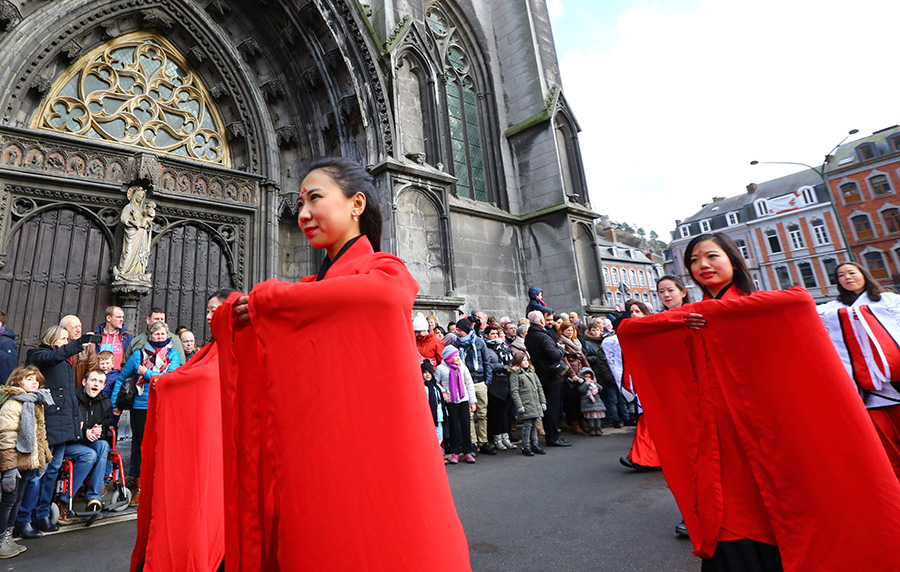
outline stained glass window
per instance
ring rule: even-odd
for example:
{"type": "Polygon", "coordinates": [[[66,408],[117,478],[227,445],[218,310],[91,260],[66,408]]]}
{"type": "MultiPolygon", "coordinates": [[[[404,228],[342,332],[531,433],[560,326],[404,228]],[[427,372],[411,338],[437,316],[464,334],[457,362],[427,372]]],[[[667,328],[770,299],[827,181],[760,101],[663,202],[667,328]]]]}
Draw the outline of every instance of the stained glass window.
{"type": "Polygon", "coordinates": [[[471,70],[470,58],[461,40],[459,32],[436,2],[427,9],[426,18],[437,43],[445,58],[447,118],[447,138],[449,142],[452,173],[457,177],[456,190],[458,195],[485,202],[489,200],[484,161],[484,149],[478,109],[478,91],[471,70]]]}
{"type": "Polygon", "coordinates": [[[99,139],[169,153],[183,157],[231,167],[231,162],[223,123],[205,86],[176,49],[166,40],[146,32],[138,32],[114,39],[83,56],[58,79],[41,105],[32,122],[32,127],[60,132],[92,139],[99,139]]]}

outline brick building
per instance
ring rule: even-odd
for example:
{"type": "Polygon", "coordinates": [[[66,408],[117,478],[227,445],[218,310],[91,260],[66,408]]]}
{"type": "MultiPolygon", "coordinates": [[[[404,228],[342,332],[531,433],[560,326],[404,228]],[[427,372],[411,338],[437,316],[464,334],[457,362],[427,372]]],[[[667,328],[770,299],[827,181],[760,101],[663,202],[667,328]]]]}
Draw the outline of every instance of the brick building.
{"type": "Polygon", "coordinates": [[[894,126],[874,133],[870,136],[841,146],[835,152],[826,169],[826,176],[846,235],[856,261],[867,268],[882,284],[892,287],[900,286],[900,198],[897,193],[900,186],[900,126],[894,126]]]}
{"type": "Polygon", "coordinates": [[[632,298],[643,302],[653,309],[660,310],[656,291],[656,281],[661,274],[662,269],[660,265],[656,264],[639,249],[619,242],[615,242],[605,238],[599,238],[598,243],[600,250],[606,301],[609,306],[622,305],[627,300],[632,298]]]}
{"type": "MultiPolygon", "coordinates": [[[[682,221],[677,221],[666,265],[667,270],[682,277],[688,285],[691,281],[683,264],[684,251],[692,237],[705,232],[724,232],[737,243],[758,289],[765,290],[784,289],[799,285],[808,289],[816,301],[821,303],[834,298],[838,294],[831,278],[834,268],[846,258],[846,250],[835,222],[829,193],[817,173],[807,170],[756,185],[748,185],[746,193],[728,198],[716,198],[693,215],[682,221]]],[[[700,290],[694,284],[691,295],[699,299],[700,290]]]]}

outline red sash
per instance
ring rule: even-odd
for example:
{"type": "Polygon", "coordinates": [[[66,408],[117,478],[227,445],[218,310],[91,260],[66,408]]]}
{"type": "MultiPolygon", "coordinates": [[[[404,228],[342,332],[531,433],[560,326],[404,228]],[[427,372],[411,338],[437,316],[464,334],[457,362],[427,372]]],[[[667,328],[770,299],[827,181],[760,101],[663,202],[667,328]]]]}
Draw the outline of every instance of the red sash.
{"type": "Polygon", "coordinates": [[[873,379],[869,368],[870,364],[877,368],[881,378],[891,382],[900,381],[900,347],[867,305],[839,309],[838,314],[845,343],[849,352],[855,382],[863,389],[873,391],[879,389],[873,379]],[[863,335],[868,341],[867,347],[863,347],[858,340],[863,335]],[[866,353],[871,354],[871,359],[867,359],[866,353]]]}

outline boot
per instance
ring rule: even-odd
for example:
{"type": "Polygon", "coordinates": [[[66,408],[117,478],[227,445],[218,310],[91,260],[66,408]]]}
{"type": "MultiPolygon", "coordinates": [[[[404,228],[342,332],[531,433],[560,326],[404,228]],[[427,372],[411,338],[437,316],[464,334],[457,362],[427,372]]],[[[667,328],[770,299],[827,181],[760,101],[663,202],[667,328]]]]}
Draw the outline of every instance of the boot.
{"type": "Polygon", "coordinates": [[[572,420],[571,426],[573,433],[579,435],[584,435],[586,434],[584,430],[580,421],[578,420],[572,420]]]}
{"type": "Polygon", "coordinates": [[[131,501],[129,505],[131,507],[137,507],[139,503],[140,491],[140,477],[134,477],[134,490],[131,501]]]}
{"type": "Polygon", "coordinates": [[[28,548],[24,546],[17,543],[12,537],[13,529],[11,526],[6,532],[8,541],[10,545],[17,551],[17,554],[25,551],[28,548]]]}
{"type": "Polygon", "coordinates": [[[509,449],[508,448],[501,440],[501,435],[498,435],[494,436],[494,448],[501,451],[509,449]]]}
{"type": "Polygon", "coordinates": [[[501,436],[501,440],[502,444],[507,448],[505,449],[511,450],[516,449],[516,445],[511,442],[509,433],[503,433],[501,436]]]}
{"type": "Polygon", "coordinates": [[[0,536],[0,558],[11,558],[21,553],[24,547],[17,545],[18,549],[12,546],[10,540],[11,530],[4,530],[0,536]]]}

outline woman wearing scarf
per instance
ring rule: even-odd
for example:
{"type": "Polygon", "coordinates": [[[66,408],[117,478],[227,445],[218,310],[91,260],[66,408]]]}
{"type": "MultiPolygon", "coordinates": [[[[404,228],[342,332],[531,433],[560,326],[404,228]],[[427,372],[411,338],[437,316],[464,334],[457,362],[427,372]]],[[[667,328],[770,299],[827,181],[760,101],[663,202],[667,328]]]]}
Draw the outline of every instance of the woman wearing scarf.
{"type": "Polygon", "coordinates": [[[449,416],[450,438],[450,450],[451,456],[447,463],[454,464],[458,463],[459,455],[464,455],[464,460],[468,463],[474,463],[475,459],[470,430],[470,413],[474,413],[476,406],[476,399],[474,386],[470,372],[461,359],[459,350],[453,346],[446,346],[442,354],[442,362],[435,370],[435,379],[449,398],[447,405],[449,416]]]}
{"type": "Polygon", "coordinates": [[[578,389],[580,382],[576,373],[590,366],[583,352],[582,344],[578,339],[577,328],[565,319],[557,329],[559,341],[565,352],[564,360],[569,366],[568,379],[562,389],[563,403],[563,408],[566,418],[574,433],[579,434],[586,434],[580,425],[581,411],[581,395],[578,389]]]}
{"type": "Polygon", "coordinates": [[[489,434],[493,436],[494,447],[499,450],[508,450],[516,448],[509,438],[511,419],[513,413],[509,381],[509,367],[512,363],[514,357],[512,351],[506,343],[502,336],[500,327],[496,325],[488,325],[485,331],[485,340],[490,356],[490,361],[489,365],[492,370],[492,381],[488,389],[488,426],[489,434]]]}
{"type": "MultiPolygon", "coordinates": [[[[147,416],[149,389],[146,384],[154,377],[173,371],[181,365],[180,355],[173,345],[167,326],[164,322],[155,322],[149,326],[149,339],[140,350],[131,355],[116,382],[112,395],[112,404],[116,404],[123,381],[133,376],[138,376],[136,384],[137,392],[131,411],[130,420],[132,435],[132,445],[130,474],[134,479],[134,492],[130,506],[138,506],[140,493],[141,448],[147,416]]],[[[120,409],[114,408],[114,414],[121,414],[120,409]]]]}

